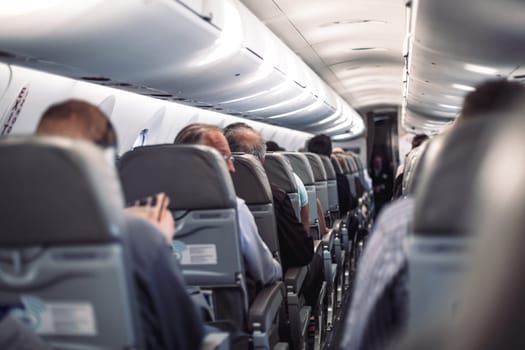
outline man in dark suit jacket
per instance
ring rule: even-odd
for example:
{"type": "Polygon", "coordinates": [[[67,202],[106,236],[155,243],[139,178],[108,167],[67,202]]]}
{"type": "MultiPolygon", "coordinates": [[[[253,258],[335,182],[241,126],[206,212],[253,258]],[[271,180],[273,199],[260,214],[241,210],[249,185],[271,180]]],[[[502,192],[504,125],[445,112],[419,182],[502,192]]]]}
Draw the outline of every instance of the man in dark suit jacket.
{"type": "MultiPolygon", "coordinates": [[[[273,199],[275,216],[281,256],[282,259],[283,275],[289,267],[295,267],[308,266],[308,272],[303,289],[305,300],[308,305],[314,306],[317,300],[317,296],[321,287],[323,279],[323,268],[321,256],[314,254],[313,239],[305,229],[302,223],[298,220],[293,208],[292,204],[286,193],[275,185],[270,183],[273,199]]],[[[232,152],[242,152],[254,155],[258,159],[262,162],[264,162],[266,150],[266,145],[264,140],[255,130],[245,123],[236,123],[228,126],[223,130],[232,152]]]]}

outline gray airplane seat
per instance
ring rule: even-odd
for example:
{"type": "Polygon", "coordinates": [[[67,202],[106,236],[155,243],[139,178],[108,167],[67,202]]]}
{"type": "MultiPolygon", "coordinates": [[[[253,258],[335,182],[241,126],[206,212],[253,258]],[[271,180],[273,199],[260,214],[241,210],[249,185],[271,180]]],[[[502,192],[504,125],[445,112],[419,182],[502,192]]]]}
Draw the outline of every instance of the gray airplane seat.
{"type": "Polygon", "coordinates": [[[268,152],[266,155],[265,161],[263,165],[269,181],[279,188],[286,192],[291,201],[297,216],[298,220],[301,220],[299,202],[299,198],[297,186],[292,173],[293,170],[287,158],[280,153],[268,152]]]}
{"type": "Polygon", "coordinates": [[[335,234],[331,230],[329,234],[320,237],[319,224],[316,201],[317,201],[317,193],[315,177],[308,158],[305,153],[293,152],[282,152],[289,160],[295,172],[303,182],[308,193],[310,222],[313,233],[317,235],[321,240],[322,254],[324,265],[324,274],[327,285],[327,326],[329,330],[332,326],[332,318],[334,313],[335,303],[335,280],[337,273],[337,264],[333,262],[332,254],[335,246],[335,234]]]}
{"type": "Polygon", "coordinates": [[[459,302],[454,288],[463,275],[464,264],[472,238],[469,234],[468,220],[473,184],[472,180],[479,170],[480,161],[486,148],[486,142],[490,129],[486,120],[471,120],[457,125],[446,134],[435,137],[429,145],[421,164],[421,172],[416,191],[416,206],[413,233],[408,242],[409,280],[409,327],[428,325],[428,322],[451,318],[459,302]]]}
{"type": "Polygon", "coordinates": [[[355,183],[355,180],[353,179],[352,172],[346,159],[344,155],[340,154],[332,155],[332,163],[338,174],[338,168],[342,169],[341,170],[341,174],[345,176],[347,180],[349,186],[350,198],[350,210],[357,209],[358,200],[355,183]]]}
{"type": "Polygon", "coordinates": [[[0,237],[0,308],[9,311],[10,315],[23,321],[55,349],[133,349],[142,347],[142,337],[132,282],[131,269],[124,237],[126,225],[123,213],[123,197],[116,172],[99,148],[85,142],[53,137],[11,137],[0,141],[0,161],[3,167],[0,178],[3,187],[0,199],[0,226],[2,230],[0,237]]]}
{"type": "MultiPolygon", "coordinates": [[[[249,154],[239,153],[233,153],[236,171],[231,174],[233,182],[237,195],[245,201],[255,218],[259,233],[276,258],[280,260],[279,247],[279,241],[276,224],[271,188],[265,171],[262,164],[253,156],[249,154]]],[[[308,271],[308,266],[288,269],[283,279],[287,290],[287,299],[288,319],[290,323],[290,329],[291,335],[295,348],[300,348],[306,339],[306,331],[311,312],[311,307],[304,304],[304,299],[301,294],[305,278],[308,271]]]]}
{"type": "MultiPolygon", "coordinates": [[[[299,209],[299,201],[295,179],[292,174],[293,170],[289,160],[281,153],[270,152],[266,154],[264,166],[269,181],[286,192],[293,203],[295,202],[294,206],[299,221],[301,221],[299,209]]],[[[292,278],[288,278],[288,271],[285,277],[285,282],[288,288],[292,287],[295,295],[299,295],[300,287],[304,281],[303,273],[298,274],[292,278]],[[302,283],[294,284],[294,280],[302,283]]],[[[322,307],[318,307],[316,318],[317,326],[315,332],[315,343],[320,345],[323,331],[322,325],[324,321],[324,311],[322,307]]],[[[326,291],[326,282],[324,282],[319,295],[318,305],[322,305],[326,291]]],[[[323,248],[319,241],[315,249],[318,254],[322,255],[323,248]]],[[[295,301],[295,305],[299,305],[299,301],[295,301]]],[[[301,329],[301,333],[307,330],[301,329]]]]}
{"type": "Polygon", "coordinates": [[[496,119],[512,118],[495,131],[490,141],[486,142],[488,150],[485,155],[480,168],[473,180],[475,187],[473,195],[473,209],[470,222],[473,231],[479,239],[473,252],[473,258],[469,263],[469,269],[467,277],[463,279],[461,293],[462,307],[459,311],[458,320],[450,330],[448,348],[454,350],[525,349],[525,334],[522,326],[525,321],[525,301],[523,297],[525,290],[525,277],[520,269],[525,263],[523,248],[525,244],[525,197],[525,164],[523,158],[525,124],[523,118],[523,108],[513,116],[495,115],[496,119]]]}
{"type": "Polygon", "coordinates": [[[311,229],[314,237],[318,239],[320,235],[319,228],[319,222],[316,202],[317,198],[314,175],[309,162],[305,154],[297,152],[281,152],[289,161],[293,170],[302,181],[306,189],[308,195],[309,211],[309,217],[311,229]]]}
{"type": "Polygon", "coordinates": [[[323,155],[319,155],[320,158],[327,176],[327,181],[328,203],[328,209],[332,218],[332,221],[339,218],[340,214],[339,209],[338,196],[337,189],[336,172],[329,157],[323,155]]]}
{"type": "Polygon", "coordinates": [[[308,160],[314,176],[316,191],[317,198],[318,198],[324,211],[325,216],[329,218],[329,213],[330,207],[328,195],[328,178],[322,161],[319,155],[312,153],[304,153],[308,160]]]}
{"type": "Polygon", "coordinates": [[[279,244],[276,226],[271,188],[263,166],[253,155],[241,153],[233,153],[236,171],[231,175],[237,196],[243,199],[249,208],[255,219],[258,230],[261,237],[272,253],[274,257],[280,260],[279,251],[279,244]]]}
{"type": "Polygon", "coordinates": [[[250,333],[254,342],[268,349],[270,340],[274,340],[275,323],[284,297],[283,286],[280,282],[262,289],[249,307],[247,284],[240,247],[235,189],[223,158],[216,150],[206,146],[165,144],[137,148],[125,154],[119,164],[120,176],[126,200],[130,202],[144,197],[151,193],[164,192],[171,198],[169,206],[176,221],[176,231],[172,244],[173,251],[180,263],[187,285],[201,287],[209,297],[211,311],[216,321],[225,320],[232,321],[236,328],[250,333]]]}

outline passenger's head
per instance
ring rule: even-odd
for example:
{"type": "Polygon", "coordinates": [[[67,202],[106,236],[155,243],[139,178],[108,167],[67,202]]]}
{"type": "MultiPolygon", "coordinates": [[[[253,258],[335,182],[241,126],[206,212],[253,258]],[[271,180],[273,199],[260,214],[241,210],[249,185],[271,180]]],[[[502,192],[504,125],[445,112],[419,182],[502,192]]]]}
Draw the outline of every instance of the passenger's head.
{"type": "Polygon", "coordinates": [[[237,123],[231,124],[224,128],[223,132],[229,144],[230,148],[233,152],[242,152],[253,155],[262,162],[264,161],[266,153],[266,144],[263,138],[253,128],[246,124],[241,122],[237,123]]]}
{"type": "Polygon", "coordinates": [[[270,152],[284,151],[284,148],[280,147],[275,141],[267,141],[266,144],[266,149],[269,153],[270,152]]]}
{"type": "Polygon", "coordinates": [[[310,152],[323,155],[330,157],[332,153],[332,143],[330,137],[324,134],[320,134],[313,137],[307,143],[307,151],[310,152]]]}
{"type": "Polygon", "coordinates": [[[201,123],[195,123],[187,126],[179,132],[174,141],[175,144],[192,144],[205,145],[216,149],[222,156],[226,162],[227,167],[230,172],[234,172],[235,168],[232,159],[230,148],[220,128],[214,125],[201,123]]]}
{"type": "Polygon", "coordinates": [[[422,143],[428,139],[428,136],[425,134],[416,134],[412,139],[411,143],[412,149],[413,149],[420,146],[422,143]]]}
{"type": "Polygon", "coordinates": [[[110,121],[104,113],[96,106],[84,101],[71,99],[51,106],[44,112],[37,127],[36,134],[41,135],[46,135],[63,136],[82,139],[93,142],[101,146],[107,146],[116,147],[117,143],[117,139],[115,131],[110,121]]]}
{"type": "Polygon", "coordinates": [[[475,118],[489,114],[500,113],[510,110],[517,103],[525,97],[525,86],[519,83],[501,79],[499,80],[489,80],[477,86],[475,90],[467,94],[464,101],[459,120],[475,118]]]}

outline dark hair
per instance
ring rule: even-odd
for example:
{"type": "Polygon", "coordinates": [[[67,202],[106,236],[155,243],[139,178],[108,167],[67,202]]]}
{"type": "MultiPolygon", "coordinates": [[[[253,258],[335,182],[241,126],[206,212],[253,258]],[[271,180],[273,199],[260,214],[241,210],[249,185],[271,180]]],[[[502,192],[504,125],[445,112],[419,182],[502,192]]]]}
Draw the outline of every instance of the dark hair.
{"type": "Polygon", "coordinates": [[[460,115],[461,119],[468,119],[493,113],[504,112],[510,109],[521,99],[525,98],[525,86],[517,82],[509,81],[502,79],[496,80],[489,80],[477,86],[475,90],[466,95],[460,115]]]}
{"type": "Polygon", "coordinates": [[[92,104],[81,100],[70,99],[63,102],[52,105],[44,112],[37,127],[36,133],[41,134],[71,136],[81,134],[82,137],[95,143],[100,146],[107,147],[117,147],[117,136],[114,127],[109,119],[99,108],[92,104]]]}
{"type": "Polygon", "coordinates": [[[412,139],[411,143],[412,149],[413,149],[419,146],[426,140],[429,138],[426,134],[416,134],[412,139]]]}
{"type": "Polygon", "coordinates": [[[203,136],[208,132],[213,130],[216,131],[221,132],[220,128],[214,125],[202,123],[195,123],[186,126],[179,132],[174,140],[174,144],[201,144],[203,141],[203,136]]]}
{"type": "Polygon", "coordinates": [[[246,124],[241,122],[237,122],[226,126],[223,130],[224,135],[227,140],[229,145],[232,152],[242,152],[254,155],[256,157],[262,162],[264,160],[266,152],[266,144],[260,134],[255,131],[252,127],[246,124]],[[257,138],[254,142],[248,139],[246,134],[242,135],[243,131],[248,131],[253,133],[257,138]]]}
{"type": "Polygon", "coordinates": [[[330,157],[332,152],[332,143],[330,137],[324,134],[320,134],[313,137],[307,142],[307,151],[310,152],[323,155],[330,157]]]}
{"type": "Polygon", "coordinates": [[[267,141],[266,144],[266,150],[270,152],[274,152],[284,150],[283,148],[279,146],[276,142],[272,141],[267,141]]]}

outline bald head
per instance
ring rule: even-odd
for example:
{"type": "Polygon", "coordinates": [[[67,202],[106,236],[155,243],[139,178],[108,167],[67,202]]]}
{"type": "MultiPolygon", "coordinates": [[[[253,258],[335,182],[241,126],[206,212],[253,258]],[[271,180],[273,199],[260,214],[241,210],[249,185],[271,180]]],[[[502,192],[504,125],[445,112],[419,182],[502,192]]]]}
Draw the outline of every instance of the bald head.
{"type": "Polygon", "coordinates": [[[45,111],[41,118],[37,127],[36,134],[41,135],[46,135],[63,136],[82,139],[102,145],[111,146],[117,146],[116,134],[109,120],[103,112],[97,107],[89,103],[83,101],[71,99],[51,106],[45,111]]]}

